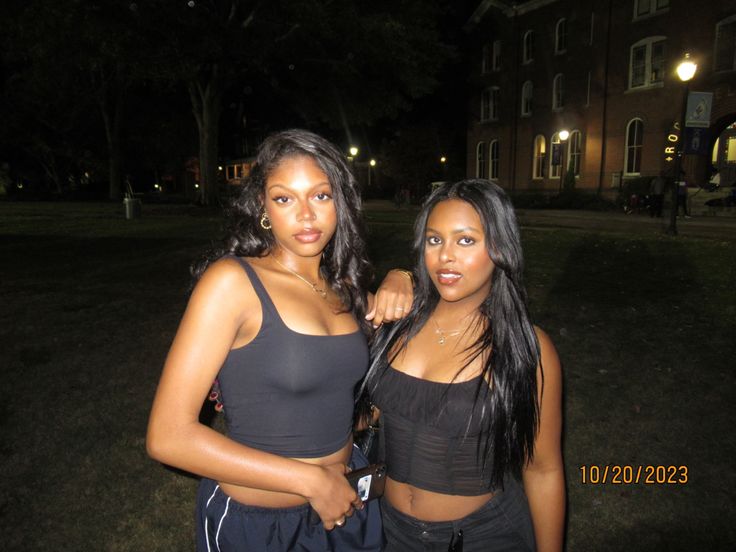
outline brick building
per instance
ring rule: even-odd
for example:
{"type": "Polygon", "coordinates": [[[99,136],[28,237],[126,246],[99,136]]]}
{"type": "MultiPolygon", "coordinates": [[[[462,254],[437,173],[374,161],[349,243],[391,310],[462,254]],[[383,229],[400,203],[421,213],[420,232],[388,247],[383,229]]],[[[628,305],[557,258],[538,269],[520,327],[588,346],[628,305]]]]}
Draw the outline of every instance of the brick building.
{"type": "Polygon", "coordinates": [[[688,89],[713,94],[710,126],[684,138],[690,146],[681,164],[691,184],[707,183],[712,162],[722,167],[722,183],[736,181],[736,0],[706,0],[696,3],[683,0],[530,0],[521,2],[486,0],[479,3],[466,25],[476,62],[470,64],[470,98],[467,132],[467,175],[487,177],[512,190],[540,190],[554,192],[561,188],[564,165],[576,173],[576,188],[606,192],[617,190],[622,180],[655,175],[662,170],[673,171],[672,145],[680,139],[679,124],[685,89],[675,70],[687,52],[699,67],[688,89]],[[560,140],[560,130],[568,130],[568,140],[560,140]]]}

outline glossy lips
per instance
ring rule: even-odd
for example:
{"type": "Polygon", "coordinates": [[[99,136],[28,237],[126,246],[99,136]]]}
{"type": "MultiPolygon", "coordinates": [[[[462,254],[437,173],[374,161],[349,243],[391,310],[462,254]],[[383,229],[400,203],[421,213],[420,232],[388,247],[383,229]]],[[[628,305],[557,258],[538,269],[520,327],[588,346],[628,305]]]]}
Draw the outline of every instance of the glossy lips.
{"type": "Polygon", "coordinates": [[[295,234],[294,233],[294,238],[301,243],[313,243],[318,241],[322,235],[322,232],[319,230],[311,228],[306,228],[295,234]]]}
{"type": "Polygon", "coordinates": [[[458,272],[451,270],[444,269],[442,270],[438,270],[436,273],[438,283],[444,285],[452,285],[458,282],[462,278],[462,274],[458,272]]]}

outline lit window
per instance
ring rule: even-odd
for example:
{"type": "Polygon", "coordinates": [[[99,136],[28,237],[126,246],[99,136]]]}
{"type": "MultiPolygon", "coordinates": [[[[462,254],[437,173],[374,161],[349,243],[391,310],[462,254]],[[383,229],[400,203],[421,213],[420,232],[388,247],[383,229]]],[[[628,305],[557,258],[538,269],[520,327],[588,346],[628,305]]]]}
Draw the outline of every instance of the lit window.
{"type": "Polygon", "coordinates": [[[550,168],[550,178],[560,178],[561,168],[564,163],[562,151],[561,141],[558,133],[554,133],[552,136],[550,141],[551,145],[550,168]]]}
{"type": "Polygon", "coordinates": [[[499,71],[501,68],[501,40],[497,40],[493,42],[492,55],[492,67],[494,71],[499,71]]]}
{"type": "Polygon", "coordinates": [[[718,158],[720,138],[719,136],[718,139],[717,137],[713,146],[712,153],[711,162],[714,166],[718,164],[718,158]]]}
{"type": "Polygon", "coordinates": [[[569,163],[568,165],[572,170],[575,176],[580,176],[582,145],[582,137],[581,132],[577,130],[572,130],[568,139],[568,149],[569,153],[568,155],[569,163]]]}
{"type": "Polygon", "coordinates": [[[533,91],[533,85],[531,81],[527,81],[522,85],[521,110],[521,116],[527,116],[531,115],[532,111],[533,91]]]}
{"type": "Polygon", "coordinates": [[[231,180],[235,178],[234,166],[226,166],[226,178],[227,180],[231,180]]]}
{"type": "Polygon", "coordinates": [[[716,25],[716,38],[714,62],[714,67],[715,71],[721,71],[736,70],[736,15],[723,20],[716,25]]]}
{"type": "Polygon", "coordinates": [[[534,35],[533,31],[529,30],[524,34],[523,39],[523,63],[529,63],[533,60],[534,56],[534,35]]]}
{"type": "Polygon", "coordinates": [[[476,178],[485,178],[486,172],[486,148],[484,142],[478,142],[476,149],[476,178]]]}
{"type": "Polygon", "coordinates": [[[554,77],[553,84],[553,90],[552,105],[553,109],[561,109],[564,105],[564,89],[563,74],[558,74],[554,77]]]}
{"type": "Polygon", "coordinates": [[[625,174],[639,174],[641,167],[641,156],[643,136],[643,123],[641,119],[632,119],[627,126],[626,137],[625,160],[625,174]]]}
{"type": "Polygon", "coordinates": [[[736,137],[731,136],[728,140],[727,147],[727,154],[726,159],[727,163],[731,164],[736,163],[736,137]]]}
{"type": "Polygon", "coordinates": [[[636,88],[652,86],[661,84],[663,80],[665,67],[665,37],[651,37],[638,42],[631,47],[629,78],[629,88],[636,88]]]}
{"type": "Polygon", "coordinates": [[[557,54],[564,53],[567,48],[567,38],[566,19],[563,18],[558,21],[556,25],[555,38],[555,53],[557,54]]]}
{"type": "Polygon", "coordinates": [[[533,176],[534,179],[540,179],[544,177],[545,158],[546,150],[546,144],[544,136],[541,135],[537,135],[534,140],[533,176]]]}
{"type": "Polygon", "coordinates": [[[492,180],[498,180],[499,160],[499,144],[498,140],[493,140],[490,145],[489,149],[490,155],[490,159],[489,178],[492,180]]]}
{"type": "Polygon", "coordinates": [[[669,0],[635,0],[635,9],[634,16],[635,18],[642,17],[657,13],[669,9],[669,0]]]}

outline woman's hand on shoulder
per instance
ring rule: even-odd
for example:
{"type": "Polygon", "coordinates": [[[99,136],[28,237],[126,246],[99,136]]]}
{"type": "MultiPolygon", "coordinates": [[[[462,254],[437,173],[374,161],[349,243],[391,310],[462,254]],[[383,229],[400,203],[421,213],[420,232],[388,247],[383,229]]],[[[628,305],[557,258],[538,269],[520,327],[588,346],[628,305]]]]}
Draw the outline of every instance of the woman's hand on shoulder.
{"type": "Polygon", "coordinates": [[[394,269],[389,271],[379,287],[375,295],[369,293],[369,312],[366,316],[366,320],[372,321],[373,327],[378,327],[384,322],[392,322],[404,317],[410,312],[413,301],[413,279],[408,271],[398,269],[394,269]]]}

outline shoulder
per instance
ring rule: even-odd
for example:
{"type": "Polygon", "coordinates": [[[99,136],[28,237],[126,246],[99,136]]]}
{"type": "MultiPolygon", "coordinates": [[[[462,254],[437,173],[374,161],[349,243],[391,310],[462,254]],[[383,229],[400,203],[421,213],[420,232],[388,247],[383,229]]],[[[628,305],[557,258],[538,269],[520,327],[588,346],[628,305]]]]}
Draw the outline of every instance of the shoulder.
{"type": "Polygon", "coordinates": [[[537,326],[534,326],[540,349],[540,356],[541,366],[544,372],[545,376],[550,372],[557,373],[561,372],[560,360],[556,349],[549,335],[543,330],[537,326]]]}
{"type": "Polygon", "coordinates": [[[232,257],[224,257],[209,265],[197,283],[193,291],[191,300],[196,302],[205,301],[212,304],[221,306],[229,310],[234,309],[240,310],[249,307],[252,302],[257,300],[253,286],[244,268],[238,260],[232,257]]]}

